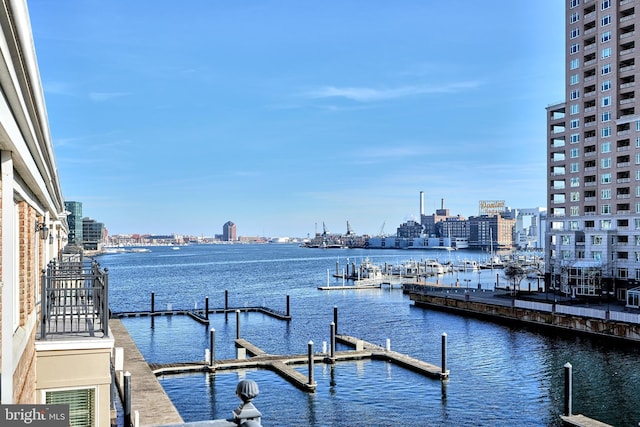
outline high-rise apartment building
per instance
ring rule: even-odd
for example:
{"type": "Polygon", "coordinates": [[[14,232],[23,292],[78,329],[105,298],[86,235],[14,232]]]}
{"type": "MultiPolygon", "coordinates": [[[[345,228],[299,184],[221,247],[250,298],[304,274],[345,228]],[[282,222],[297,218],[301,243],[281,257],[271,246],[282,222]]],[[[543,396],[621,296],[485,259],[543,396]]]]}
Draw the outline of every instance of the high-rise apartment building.
{"type": "Polygon", "coordinates": [[[65,211],[69,212],[67,219],[69,227],[69,236],[68,234],[69,243],[74,245],[81,246],[83,245],[83,220],[82,203],[73,201],[64,201],[65,211]]]}
{"type": "Polygon", "coordinates": [[[638,0],[566,0],[566,21],[565,102],[547,107],[547,169],[548,219],[546,261],[547,284],[571,295],[600,296],[605,295],[625,300],[629,289],[637,287],[640,280],[640,105],[635,94],[640,85],[635,83],[640,67],[636,68],[635,61],[640,44],[640,14],[636,14],[635,7],[640,5],[638,0]]]}
{"type": "Polygon", "coordinates": [[[223,241],[236,241],[237,239],[237,233],[236,226],[233,222],[229,221],[223,225],[223,241]]]}

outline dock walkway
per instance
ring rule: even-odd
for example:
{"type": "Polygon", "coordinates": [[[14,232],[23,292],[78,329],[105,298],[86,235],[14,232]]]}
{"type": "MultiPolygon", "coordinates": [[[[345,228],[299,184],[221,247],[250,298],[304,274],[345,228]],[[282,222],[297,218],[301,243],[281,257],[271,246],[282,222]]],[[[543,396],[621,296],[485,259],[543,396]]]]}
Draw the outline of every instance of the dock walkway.
{"type": "MultiPolygon", "coordinates": [[[[131,407],[132,415],[136,410],[139,414],[140,425],[155,425],[184,423],[182,418],[160,384],[121,321],[117,319],[110,319],[109,326],[115,340],[115,347],[123,347],[124,365],[124,372],[131,372],[131,407]]],[[[123,389],[123,384],[118,383],[119,387],[123,389]]]]}
{"type": "Polygon", "coordinates": [[[387,350],[380,346],[361,340],[357,338],[345,335],[336,335],[336,340],[342,343],[350,345],[353,347],[358,348],[360,341],[364,350],[371,352],[371,358],[375,360],[385,360],[413,371],[420,374],[434,378],[444,379],[448,377],[449,371],[442,372],[441,367],[436,366],[403,354],[391,350],[387,350]]]}
{"type": "MultiPolygon", "coordinates": [[[[236,348],[242,349],[252,357],[235,359],[215,360],[213,366],[209,366],[206,361],[187,363],[150,364],[150,368],[155,375],[202,371],[211,372],[222,370],[257,368],[272,370],[303,391],[314,392],[317,386],[315,382],[311,383],[308,376],[291,366],[308,364],[309,354],[285,355],[270,354],[249,342],[243,339],[235,339],[236,348]]],[[[326,353],[313,353],[313,363],[332,363],[343,361],[367,359],[387,361],[420,374],[434,378],[445,379],[449,376],[449,371],[443,372],[441,368],[411,357],[347,335],[336,335],[336,341],[352,346],[355,350],[339,351],[335,352],[332,357],[326,353]]]]}
{"type": "Polygon", "coordinates": [[[609,424],[604,423],[600,421],[589,418],[583,415],[562,415],[561,418],[565,425],[579,427],[614,427],[609,424]]]}
{"type": "MultiPolygon", "coordinates": [[[[122,312],[112,312],[110,317],[116,319],[134,317],[167,316],[178,315],[186,315],[191,317],[198,322],[208,324],[207,314],[203,310],[185,309],[163,310],[151,311],[147,310],[122,312]]],[[[244,312],[258,312],[280,320],[290,321],[292,318],[290,314],[266,307],[260,306],[255,307],[221,308],[208,309],[208,314],[226,314],[233,313],[237,311],[244,312]]]]}

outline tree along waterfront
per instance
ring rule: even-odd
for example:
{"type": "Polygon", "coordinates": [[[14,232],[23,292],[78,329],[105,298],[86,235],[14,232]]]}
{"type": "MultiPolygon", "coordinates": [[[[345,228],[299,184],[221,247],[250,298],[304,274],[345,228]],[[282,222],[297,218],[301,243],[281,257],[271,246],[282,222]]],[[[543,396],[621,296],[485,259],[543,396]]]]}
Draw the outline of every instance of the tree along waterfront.
{"type": "MultiPolygon", "coordinates": [[[[183,246],[177,251],[155,246],[150,252],[103,255],[99,262],[110,270],[111,308],[115,311],[148,310],[151,292],[155,293],[156,305],[177,308],[202,307],[208,295],[212,309],[224,305],[224,290],[229,290],[230,307],[264,305],[284,311],[286,294],[290,296],[292,320],[288,323],[255,313],[242,313],[243,337],[272,354],[304,353],[311,339],[319,352],[322,341],[328,341],[334,306],[340,307],[340,331],[381,345],[390,338],[392,349],[431,363],[440,363],[440,334],[447,332],[449,381],[439,382],[384,362],[366,361],[316,365],[314,375],[318,386],[315,394],[301,392],[272,372],[254,370],[210,374],[193,374],[161,377],[160,381],[186,422],[227,417],[238,402],[233,393],[239,378],[256,380],[262,391],[254,402],[262,413],[264,425],[356,426],[373,425],[559,425],[563,406],[563,365],[569,361],[573,366],[573,411],[615,425],[637,425],[640,418],[636,347],[523,329],[518,326],[501,325],[415,307],[399,289],[326,292],[315,289],[326,282],[327,270],[354,260],[395,263],[410,259],[438,257],[442,263],[452,258],[483,258],[485,253],[466,251],[451,253],[427,251],[421,253],[389,250],[317,250],[288,245],[183,246]]],[[[153,329],[149,318],[122,319],[147,361],[159,363],[203,360],[208,343],[208,328],[185,316],[155,318],[153,329]]],[[[235,322],[233,316],[213,315],[211,326],[216,329],[216,358],[234,358],[235,322]]],[[[443,276],[441,282],[480,283],[484,289],[493,289],[496,272],[475,271],[443,276]]]]}

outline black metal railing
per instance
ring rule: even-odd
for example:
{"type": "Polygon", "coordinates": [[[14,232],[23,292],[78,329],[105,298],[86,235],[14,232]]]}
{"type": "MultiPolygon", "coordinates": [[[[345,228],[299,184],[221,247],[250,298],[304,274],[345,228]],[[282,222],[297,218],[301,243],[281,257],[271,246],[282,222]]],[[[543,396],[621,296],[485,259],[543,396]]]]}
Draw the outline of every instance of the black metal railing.
{"type": "Polygon", "coordinates": [[[109,317],[108,300],[108,269],[101,269],[99,264],[95,261],[85,263],[78,259],[71,259],[58,263],[52,260],[42,272],[41,283],[41,311],[40,340],[55,334],[94,337],[107,337],[109,333],[108,324],[109,317]]]}

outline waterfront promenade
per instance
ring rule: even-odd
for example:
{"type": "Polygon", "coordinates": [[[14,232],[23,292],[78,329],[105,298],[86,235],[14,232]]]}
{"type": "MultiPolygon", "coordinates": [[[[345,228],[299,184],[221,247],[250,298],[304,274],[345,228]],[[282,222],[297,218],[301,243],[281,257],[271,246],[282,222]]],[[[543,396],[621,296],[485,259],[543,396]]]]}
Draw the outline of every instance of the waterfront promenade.
{"type": "MultiPolygon", "coordinates": [[[[158,381],[126,329],[119,319],[111,319],[109,325],[115,340],[115,348],[123,347],[123,372],[131,373],[131,414],[138,410],[140,426],[171,424],[180,424],[184,421],[158,381]]],[[[121,397],[123,385],[117,373],[121,397]]]]}
{"type": "Polygon", "coordinates": [[[516,297],[502,291],[496,292],[492,291],[444,287],[431,283],[405,284],[404,289],[416,306],[452,312],[502,323],[517,322],[534,327],[547,328],[563,332],[584,334],[596,337],[640,343],[640,315],[629,311],[617,303],[592,304],[575,302],[568,298],[545,294],[522,292],[516,297]]]}

